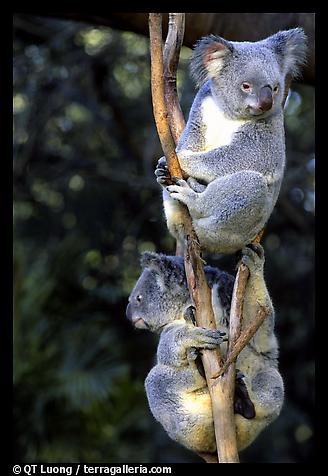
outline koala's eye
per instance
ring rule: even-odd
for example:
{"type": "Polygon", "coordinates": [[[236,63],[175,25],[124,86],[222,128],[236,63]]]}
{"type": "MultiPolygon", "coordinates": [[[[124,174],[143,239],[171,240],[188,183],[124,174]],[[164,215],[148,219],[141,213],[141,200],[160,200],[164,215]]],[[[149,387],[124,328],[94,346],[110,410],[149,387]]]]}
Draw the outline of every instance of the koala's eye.
{"type": "Polygon", "coordinates": [[[143,301],[142,300],[142,295],[137,295],[136,300],[139,302],[143,301]]]}
{"type": "Polygon", "coordinates": [[[250,84],[246,82],[243,82],[241,86],[241,89],[246,92],[251,92],[252,88],[250,84]]]}
{"type": "Polygon", "coordinates": [[[278,92],[279,88],[279,86],[277,85],[273,88],[273,92],[276,93],[278,92]]]}

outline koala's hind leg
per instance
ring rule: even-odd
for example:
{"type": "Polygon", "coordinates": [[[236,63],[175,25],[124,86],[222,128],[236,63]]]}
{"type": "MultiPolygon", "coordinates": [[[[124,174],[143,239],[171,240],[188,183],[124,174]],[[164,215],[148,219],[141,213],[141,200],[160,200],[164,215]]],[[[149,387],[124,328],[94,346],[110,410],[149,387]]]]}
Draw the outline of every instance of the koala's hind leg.
{"type": "Polygon", "coordinates": [[[164,187],[163,192],[163,201],[165,217],[167,222],[167,226],[171,234],[178,240],[183,243],[184,239],[184,216],[183,205],[176,200],[172,199],[166,189],[164,187]]]}
{"type": "MultiPolygon", "coordinates": [[[[163,187],[163,201],[165,217],[167,222],[168,229],[173,236],[182,243],[184,240],[184,224],[185,216],[182,204],[177,200],[171,197],[166,188],[169,185],[174,185],[177,181],[176,177],[171,177],[165,157],[159,159],[155,172],[157,182],[163,187]]],[[[205,190],[206,186],[200,183],[190,176],[187,181],[188,185],[196,192],[202,192],[205,190]]]]}
{"type": "Polygon", "coordinates": [[[284,398],[284,387],[282,378],[278,370],[273,367],[267,368],[269,369],[259,371],[253,378],[249,390],[249,395],[255,406],[256,417],[259,418],[263,417],[270,420],[278,416],[282,406],[284,398]]]}
{"type": "Polygon", "coordinates": [[[242,449],[248,446],[264,428],[277,418],[282,408],[284,397],[284,388],[282,379],[279,373],[273,366],[265,370],[261,370],[251,379],[246,377],[245,381],[249,397],[255,408],[255,417],[251,419],[247,419],[240,415],[235,415],[238,447],[242,449]]]}
{"type": "MultiPolygon", "coordinates": [[[[194,227],[201,244],[204,243],[207,249],[224,253],[233,253],[252,241],[256,235],[264,226],[271,212],[271,204],[270,195],[266,181],[260,173],[249,171],[242,171],[215,180],[209,184],[203,193],[194,193],[194,200],[190,201],[187,205],[193,218],[194,227]]],[[[168,190],[173,190],[171,185],[168,190]]]]}

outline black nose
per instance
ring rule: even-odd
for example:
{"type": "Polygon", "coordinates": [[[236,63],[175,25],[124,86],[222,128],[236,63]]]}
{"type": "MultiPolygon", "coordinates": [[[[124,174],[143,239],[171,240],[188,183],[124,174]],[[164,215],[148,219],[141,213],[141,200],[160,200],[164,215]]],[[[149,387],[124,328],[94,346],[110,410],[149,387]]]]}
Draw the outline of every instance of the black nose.
{"type": "Polygon", "coordinates": [[[265,112],[271,109],[272,107],[273,102],[272,95],[272,90],[270,86],[266,86],[261,88],[259,96],[259,109],[265,112]]]}
{"type": "Polygon", "coordinates": [[[132,321],[132,313],[131,306],[130,302],[127,306],[126,311],[126,316],[128,320],[132,321]]]}

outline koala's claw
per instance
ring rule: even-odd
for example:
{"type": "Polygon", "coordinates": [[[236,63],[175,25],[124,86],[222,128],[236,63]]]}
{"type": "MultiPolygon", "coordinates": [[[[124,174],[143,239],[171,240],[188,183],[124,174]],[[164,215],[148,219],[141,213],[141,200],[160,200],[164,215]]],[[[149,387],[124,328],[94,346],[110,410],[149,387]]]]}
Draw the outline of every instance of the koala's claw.
{"type": "Polygon", "coordinates": [[[224,341],[223,337],[225,334],[216,329],[208,329],[197,327],[195,327],[192,332],[190,336],[192,343],[192,347],[210,349],[214,349],[220,345],[224,341]]]}
{"type": "Polygon", "coordinates": [[[173,182],[174,181],[177,186],[189,189],[191,188],[187,182],[187,181],[184,180],[180,178],[176,177],[172,177],[173,182]]]}
{"type": "Polygon", "coordinates": [[[264,259],[264,250],[263,246],[259,243],[251,243],[247,245],[246,244],[246,248],[248,248],[252,250],[257,254],[260,259],[264,259]]]}
{"type": "Polygon", "coordinates": [[[167,169],[160,168],[156,168],[154,174],[155,172],[156,177],[160,177],[165,176],[165,177],[169,175],[169,173],[167,169]]]}
{"type": "Polygon", "coordinates": [[[236,369],[236,382],[237,382],[245,378],[245,375],[238,369],[236,369]]]}
{"type": "Polygon", "coordinates": [[[175,182],[171,176],[167,165],[166,159],[167,158],[164,157],[160,158],[157,164],[156,168],[154,172],[156,177],[157,183],[158,183],[164,187],[165,186],[166,187],[175,183],[175,182]]]}
{"type": "Polygon", "coordinates": [[[167,176],[158,176],[156,180],[158,184],[162,185],[164,187],[168,187],[166,186],[172,185],[172,183],[171,179],[166,177],[167,176]]]}
{"type": "Polygon", "coordinates": [[[249,269],[251,273],[262,273],[263,269],[264,261],[264,251],[263,247],[259,244],[253,244],[243,247],[242,252],[241,263],[245,264],[249,269]]]}
{"type": "Polygon", "coordinates": [[[186,322],[190,323],[191,324],[196,325],[195,312],[195,307],[191,305],[185,310],[183,315],[186,322]]]}
{"type": "Polygon", "coordinates": [[[167,161],[165,156],[163,156],[158,160],[157,167],[167,167],[167,161]]]}

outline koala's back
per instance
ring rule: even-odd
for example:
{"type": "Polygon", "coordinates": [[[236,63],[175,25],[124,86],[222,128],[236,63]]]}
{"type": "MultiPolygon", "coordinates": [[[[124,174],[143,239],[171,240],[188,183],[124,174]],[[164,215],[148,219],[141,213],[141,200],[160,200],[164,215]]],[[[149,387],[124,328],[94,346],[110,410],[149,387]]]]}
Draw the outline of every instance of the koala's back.
{"type": "Polygon", "coordinates": [[[197,452],[214,452],[216,448],[211,401],[206,382],[199,374],[195,375],[195,371],[188,367],[178,370],[169,366],[157,364],[149,373],[145,381],[145,386],[149,404],[152,413],[155,419],[160,422],[163,427],[171,438],[190,449],[197,452]],[[193,391],[188,390],[189,386],[186,382],[195,380],[195,378],[200,381],[200,388],[193,391]]]}

